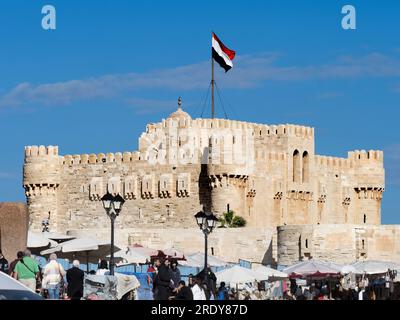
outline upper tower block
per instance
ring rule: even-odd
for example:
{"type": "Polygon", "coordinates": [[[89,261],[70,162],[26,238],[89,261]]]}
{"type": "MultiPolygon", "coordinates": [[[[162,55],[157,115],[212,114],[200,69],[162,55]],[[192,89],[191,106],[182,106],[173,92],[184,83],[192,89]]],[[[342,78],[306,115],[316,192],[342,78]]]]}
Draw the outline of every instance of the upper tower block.
{"type": "Polygon", "coordinates": [[[357,182],[359,187],[375,188],[379,188],[383,189],[385,184],[384,165],[383,163],[384,159],[383,151],[373,150],[368,151],[362,150],[357,150],[348,153],[348,157],[352,164],[356,170],[356,174],[357,182]]]}
{"type": "Polygon", "coordinates": [[[60,177],[59,178],[60,168],[58,150],[58,146],[25,146],[25,157],[24,166],[23,183],[26,190],[30,185],[31,187],[38,186],[58,186],[60,177]]]}
{"type": "Polygon", "coordinates": [[[384,161],[383,151],[375,150],[369,150],[368,152],[364,150],[358,151],[360,150],[358,150],[354,151],[348,152],[348,158],[353,161],[356,166],[372,166],[383,167],[383,159],[384,161]]]}

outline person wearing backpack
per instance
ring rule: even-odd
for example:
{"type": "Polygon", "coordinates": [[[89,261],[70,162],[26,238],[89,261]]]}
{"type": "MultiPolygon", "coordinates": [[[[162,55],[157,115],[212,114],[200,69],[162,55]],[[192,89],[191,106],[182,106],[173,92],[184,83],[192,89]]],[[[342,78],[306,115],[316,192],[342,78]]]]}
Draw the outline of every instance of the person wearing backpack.
{"type": "Polygon", "coordinates": [[[61,264],[57,262],[57,255],[54,253],[52,253],[49,258],[49,263],[45,266],[43,274],[44,276],[43,281],[46,285],[47,291],[48,289],[49,299],[56,300],[60,299],[60,290],[62,290],[64,285],[64,276],[67,274],[61,264]]]}
{"type": "Polygon", "coordinates": [[[217,300],[229,300],[229,297],[228,290],[227,290],[225,282],[221,282],[220,285],[219,289],[218,287],[217,300]]]}
{"type": "Polygon", "coordinates": [[[31,252],[28,249],[24,251],[24,256],[19,260],[15,266],[13,275],[15,279],[16,279],[26,286],[34,292],[36,292],[36,279],[40,279],[40,272],[38,264],[31,256],[31,252]]]}

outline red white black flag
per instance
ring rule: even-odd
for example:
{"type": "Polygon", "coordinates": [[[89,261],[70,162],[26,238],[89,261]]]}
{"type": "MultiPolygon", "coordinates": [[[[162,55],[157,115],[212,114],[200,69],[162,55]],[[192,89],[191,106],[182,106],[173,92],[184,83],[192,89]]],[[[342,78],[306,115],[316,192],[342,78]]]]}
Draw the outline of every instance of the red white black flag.
{"type": "Polygon", "coordinates": [[[235,51],[231,50],[224,45],[214,33],[212,33],[212,56],[213,58],[221,67],[225,69],[225,73],[233,67],[232,60],[234,59],[235,55],[235,51]]]}

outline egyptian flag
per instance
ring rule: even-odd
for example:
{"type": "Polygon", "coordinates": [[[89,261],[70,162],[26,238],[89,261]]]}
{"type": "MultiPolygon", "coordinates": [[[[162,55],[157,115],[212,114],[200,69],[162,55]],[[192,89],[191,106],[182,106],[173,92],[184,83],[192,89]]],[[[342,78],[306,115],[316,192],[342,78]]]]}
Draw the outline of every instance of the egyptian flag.
{"type": "Polygon", "coordinates": [[[233,67],[232,60],[234,59],[235,55],[235,51],[231,50],[224,45],[214,33],[212,33],[212,56],[215,61],[227,72],[229,70],[233,67]]]}

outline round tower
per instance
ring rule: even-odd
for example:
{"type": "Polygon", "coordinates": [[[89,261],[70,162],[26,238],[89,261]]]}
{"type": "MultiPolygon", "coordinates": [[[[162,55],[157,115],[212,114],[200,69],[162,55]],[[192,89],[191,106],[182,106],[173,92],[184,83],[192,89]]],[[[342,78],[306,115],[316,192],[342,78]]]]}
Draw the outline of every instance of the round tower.
{"type": "Polygon", "coordinates": [[[213,172],[209,175],[209,179],[211,188],[211,211],[217,215],[221,217],[225,211],[226,213],[228,209],[234,211],[236,215],[242,216],[247,218],[245,210],[245,202],[246,198],[245,196],[247,176],[241,175],[233,175],[225,173],[223,174],[217,174],[213,172]]]}
{"type": "Polygon", "coordinates": [[[25,146],[25,158],[23,172],[23,185],[27,201],[29,217],[29,230],[36,231],[42,231],[47,222],[49,230],[53,231],[57,231],[57,192],[60,182],[60,166],[57,146],[25,146]]]}

